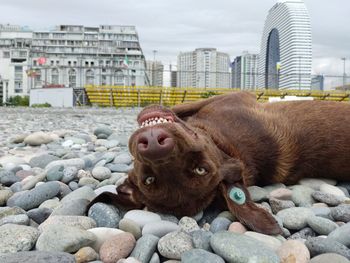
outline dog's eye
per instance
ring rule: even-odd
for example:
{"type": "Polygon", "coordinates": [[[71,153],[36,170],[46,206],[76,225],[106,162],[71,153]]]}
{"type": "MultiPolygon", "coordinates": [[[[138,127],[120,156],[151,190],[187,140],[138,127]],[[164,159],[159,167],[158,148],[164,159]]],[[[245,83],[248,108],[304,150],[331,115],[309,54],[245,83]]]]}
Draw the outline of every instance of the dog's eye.
{"type": "Polygon", "coordinates": [[[201,167],[198,167],[194,169],[194,173],[196,173],[198,175],[202,176],[207,174],[208,172],[205,168],[201,167]]]}
{"type": "Polygon", "coordinates": [[[144,182],[145,185],[149,185],[153,183],[154,183],[155,179],[155,177],[147,177],[145,181],[144,182]]]}

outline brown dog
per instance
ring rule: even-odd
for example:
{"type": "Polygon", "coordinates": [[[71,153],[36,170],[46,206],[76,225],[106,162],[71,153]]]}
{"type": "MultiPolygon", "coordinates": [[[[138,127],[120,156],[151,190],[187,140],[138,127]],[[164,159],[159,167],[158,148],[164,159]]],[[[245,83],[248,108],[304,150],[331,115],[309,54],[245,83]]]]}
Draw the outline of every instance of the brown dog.
{"type": "Polygon", "coordinates": [[[244,224],[256,231],[276,235],[282,231],[275,220],[269,213],[255,205],[251,200],[246,187],[252,185],[265,185],[275,183],[293,184],[304,177],[329,177],[340,180],[350,179],[350,105],[337,102],[308,101],[272,103],[262,104],[256,102],[256,97],[249,93],[239,92],[228,95],[217,96],[203,101],[175,106],[171,110],[157,106],[146,107],[138,116],[139,129],[131,136],[129,143],[130,152],[135,158],[134,167],[124,184],[118,187],[118,195],[105,193],[95,199],[93,203],[100,201],[107,202],[129,209],[146,207],[151,210],[174,214],[179,216],[196,214],[215,202],[223,204],[244,224]]]}

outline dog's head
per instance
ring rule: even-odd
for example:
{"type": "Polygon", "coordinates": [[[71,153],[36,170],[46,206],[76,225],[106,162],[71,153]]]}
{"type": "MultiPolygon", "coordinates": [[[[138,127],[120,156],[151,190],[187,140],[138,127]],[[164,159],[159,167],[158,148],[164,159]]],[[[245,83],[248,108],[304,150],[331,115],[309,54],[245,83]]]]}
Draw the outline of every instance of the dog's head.
{"type": "Polygon", "coordinates": [[[171,110],[157,106],[152,106],[144,109],[138,116],[139,129],[133,133],[129,141],[129,149],[134,158],[134,168],[129,174],[127,181],[117,189],[125,207],[140,207],[144,205],[151,210],[174,214],[179,216],[188,215],[193,215],[207,207],[218,195],[222,197],[229,210],[235,214],[238,219],[256,231],[272,234],[280,233],[280,229],[275,220],[269,213],[258,207],[252,202],[245,186],[244,177],[245,170],[242,162],[227,155],[221,150],[219,145],[202,129],[183,121],[171,110]]]}

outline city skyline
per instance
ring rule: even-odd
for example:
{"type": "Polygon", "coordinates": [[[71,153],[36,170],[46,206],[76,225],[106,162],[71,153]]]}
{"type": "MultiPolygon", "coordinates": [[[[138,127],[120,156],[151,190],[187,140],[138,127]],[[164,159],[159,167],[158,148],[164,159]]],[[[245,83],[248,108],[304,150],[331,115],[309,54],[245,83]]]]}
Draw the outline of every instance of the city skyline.
{"type": "MultiPolygon", "coordinates": [[[[28,2],[21,0],[10,0],[0,3],[0,7],[3,13],[0,23],[6,23],[26,25],[33,29],[42,28],[51,28],[58,24],[82,24],[86,25],[115,24],[128,24],[135,25],[138,31],[141,45],[147,60],[153,59],[153,50],[157,50],[157,60],[161,60],[165,64],[176,63],[176,57],[180,51],[185,52],[200,47],[212,47],[229,54],[232,60],[246,49],[251,53],[259,53],[261,37],[266,16],[270,8],[277,2],[276,0],[254,1],[247,3],[236,1],[227,2],[220,0],[213,3],[207,0],[201,1],[200,5],[183,1],[166,1],[150,0],[140,3],[135,0],[127,2],[104,0],[87,4],[79,0],[72,2],[64,0],[59,2],[38,0],[34,2],[28,2]],[[55,13],[49,11],[55,9],[55,13]]],[[[328,74],[343,75],[343,67],[341,57],[350,58],[350,50],[346,47],[350,37],[350,29],[346,27],[347,22],[346,11],[350,3],[339,0],[330,2],[325,0],[304,0],[310,13],[313,37],[313,54],[314,58],[313,69],[313,74],[328,74]]],[[[347,72],[349,69],[350,63],[347,63],[347,72]]]]}

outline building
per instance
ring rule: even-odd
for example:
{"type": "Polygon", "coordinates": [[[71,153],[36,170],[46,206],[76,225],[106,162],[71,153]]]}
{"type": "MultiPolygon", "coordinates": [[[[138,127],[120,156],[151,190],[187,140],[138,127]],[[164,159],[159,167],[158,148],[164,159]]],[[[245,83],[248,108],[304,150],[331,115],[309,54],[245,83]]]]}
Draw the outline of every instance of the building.
{"type": "Polygon", "coordinates": [[[178,55],[177,74],[177,87],[189,87],[210,88],[214,88],[218,87],[223,88],[229,88],[231,85],[230,68],[229,70],[230,60],[229,55],[225,53],[219,52],[213,48],[199,48],[192,52],[182,52],[178,55]]]}
{"type": "Polygon", "coordinates": [[[146,61],[147,75],[149,79],[150,86],[161,87],[163,86],[163,76],[164,68],[163,64],[159,61],[146,61]]]}
{"type": "Polygon", "coordinates": [[[311,80],[311,90],[325,91],[324,90],[324,76],[322,75],[315,75],[317,76],[313,76],[311,80]]]}
{"type": "Polygon", "coordinates": [[[102,25],[98,27],[87,27],[80,25],[60,25],[51,30],[30,30],[17,26],[0,26],[0,74],[8,83],[8,90],[4,96],[3,101],[9,96],[17,95],[28,95],[30,89],[48,87],[71,87],[75,89],[80,89],[87,85],[103,85],[142,86],[150,84],[145,72],[146,64],[135,26],[102,25]]]}
{"type": "Polygon", "coordinates": [[[258,86],[258,67],[259,55],[255,54],[251,54],[246,51],[240,56],[236,57],[231,65],[232,75],[232,88],[239,88],[243,90],[252,89],[256,89],[258,86]]]}
{"type": "Polygon", "coordinates": [[[172,65],[170,63],[170,69],[169,67],[170,75],[170,87],[177,87],[177,70],[173,69],[172,65]]]}
{"type": "Polygon", "coordinates": [[[312,40],[310,18],[305,3],[301,0],[279,0],[270,10],[265,23],[261,44],[259,68],[259,86],[263,88],[282,89],[310,89],[311,85],[312,55],[312,40]]]}

